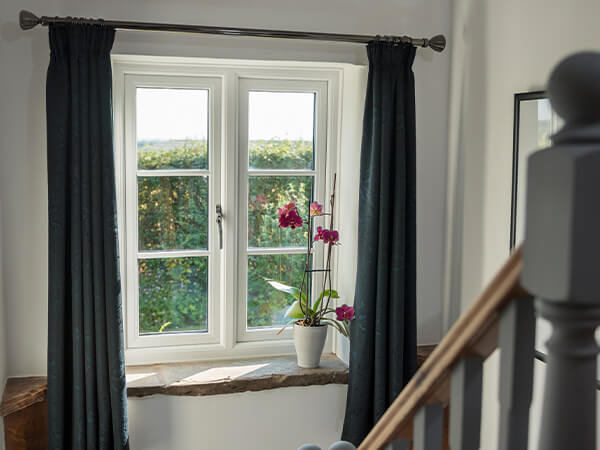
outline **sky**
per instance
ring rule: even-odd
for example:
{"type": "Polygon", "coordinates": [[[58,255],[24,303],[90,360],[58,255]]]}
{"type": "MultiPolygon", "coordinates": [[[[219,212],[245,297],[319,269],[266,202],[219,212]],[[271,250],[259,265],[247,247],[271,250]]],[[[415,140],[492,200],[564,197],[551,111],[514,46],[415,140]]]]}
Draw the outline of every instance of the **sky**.
{"type": "MultiPolygon", "coordinates": [[[[137,140],[206,139],[208,127],[208,90],[198,89],[137,88],[137,140]]],[[[249,140],[277,138],[295,140],[312,140],[314,125],[314,93],[267,92],[251,91],[249,95],[248,111],[249,115],[249,140]]]]}

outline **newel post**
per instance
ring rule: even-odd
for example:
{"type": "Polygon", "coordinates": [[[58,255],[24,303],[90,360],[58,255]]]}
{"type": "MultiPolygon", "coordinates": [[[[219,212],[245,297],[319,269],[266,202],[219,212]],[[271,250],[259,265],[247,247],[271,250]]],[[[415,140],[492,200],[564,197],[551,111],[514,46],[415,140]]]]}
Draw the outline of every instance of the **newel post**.
{"type": "Polygon", "coordinates": [[[536,313],[552,323],[553,333],[547,344],[548,351],[539,448],[546,450],[572,449],[594,450],[596,443],[596,361],[599,348],[593,335],[600,322],[600,53],[578,53],[562,61],[550,76],[549,91],[553,107],[567,124],[553,139],[553,147],[535,153],[529,158],[526,227],[523,255],[522,285],[537,297],[536,313]]]}

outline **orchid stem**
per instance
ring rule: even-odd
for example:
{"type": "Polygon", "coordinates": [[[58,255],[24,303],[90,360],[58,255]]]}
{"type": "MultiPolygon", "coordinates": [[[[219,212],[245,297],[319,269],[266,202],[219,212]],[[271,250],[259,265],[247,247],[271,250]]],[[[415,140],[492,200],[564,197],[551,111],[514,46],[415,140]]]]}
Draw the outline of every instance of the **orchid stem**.
{"type": "MultiPolygon", "coordinates": [[[[323,314],[323,310],[328,310],[331,299],[331,284],[332,286],[331,278],[330,267],[332,248],[333,244],[330,243],[328,247],[327,254],[325,278],[324,277],[323,284],[322,292],[324,295],[326,283],[328,282],[329,288],[329,293],[326,304],[322,301],[320,307],[319,314],[320,318],[323,314]]],[[[333,230],[334,216],[335,201],[336,191],[336,182],[337,174],[334,174],[333,183],[332,193],[330,197],[330,230],[333,230]]]]}

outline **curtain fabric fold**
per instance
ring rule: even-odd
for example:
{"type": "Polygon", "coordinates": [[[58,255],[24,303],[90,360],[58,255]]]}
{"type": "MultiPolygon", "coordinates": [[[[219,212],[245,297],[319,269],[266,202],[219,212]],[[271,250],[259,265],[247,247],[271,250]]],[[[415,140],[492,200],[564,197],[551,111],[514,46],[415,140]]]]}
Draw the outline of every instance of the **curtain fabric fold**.
{"type": "Polygon", "coordinates": [[[414,77],[412,69],[416,47],[383,42],[373,42],[368,45],[369,72],[363,124],[360,177],[358,262],[354,304],[357,316],[351,327],[350,366],[347,405],[342,438],[358,446],[416,371],[416,158],[414,77]]]}
{"type": "Polygon", "coordinates": [[[50,25],[49,33],[51,53],[47,77],[46,107],[47,111],[47,144],[49,228],[48,435],[49,449],[129,449],[126,403],[126,393],[117,233],[115,180],[113,155],[111,50],[115,33],[113,28],[94,25],[50,25]]]}

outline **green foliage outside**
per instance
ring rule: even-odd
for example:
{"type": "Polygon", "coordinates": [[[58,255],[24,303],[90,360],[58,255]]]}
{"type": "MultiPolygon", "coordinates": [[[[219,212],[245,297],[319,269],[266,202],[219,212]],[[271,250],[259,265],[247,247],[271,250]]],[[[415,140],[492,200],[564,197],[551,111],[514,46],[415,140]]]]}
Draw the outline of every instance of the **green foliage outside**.
{"type": "Polygon", "coordinates": [[[253,169],[293,169],[300,170],[313,168],[313,143],[309,141],[295,140],[297,141],[281,140],[257,140],[250,142],[248,151],[249,155],[249,167],[253,169]]]}
{"type": "Polygon", "coordinates": [[[207,312],[207,294],[208,282],[207,257],[189,257],[187,258],[167,258],[145,259],[138,261],[140,295],[139,299],[140,333],[149,333],[162,331],[206,331],[208,327],[207,312]]]}
{"type": "MultiPolygon", "coordinates": [[[[138,178],[139,251],[186,249],[205,249],[208,245],[208,183],[204,177],[163,177],[146,176],[138,178]]],[[[144,259],[139,261],[139,277],[140,333],[203,331],[207,329],[208,262],[206,257],[144,259]]],[[[281,176],[275,177],[251,176],[249,182],[248,217],[248,242],[250,247],[306,246],[307,234],[298,230],[280,229],[278,223],[277,208],[291,200],[297,204],[302,214],[306,214],[312,195],[312,177],[281,176]]],[[[292,285],[299,283],[303,272],[304,255],[249,256],[248,265],[248,327],[276,326],[285,323],[284,312],[295,299],[271,288],[264,279],[269,278],[278,279],[292,285]]],[[[146,170],[161,169],[208,169],[206,141],[189,141],[141,141],[138,146],[138,168],[146,170]]],[[[313,162],[312,141],[274,140],[270,141],[251,141],[249,147],[250,167],[269,169],[299,169],[312,168],[313,162]]]]}

